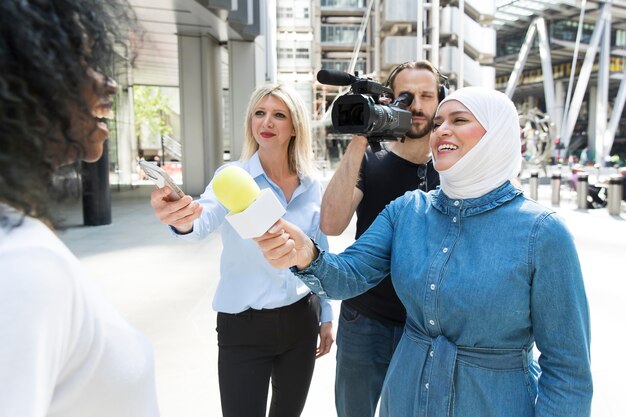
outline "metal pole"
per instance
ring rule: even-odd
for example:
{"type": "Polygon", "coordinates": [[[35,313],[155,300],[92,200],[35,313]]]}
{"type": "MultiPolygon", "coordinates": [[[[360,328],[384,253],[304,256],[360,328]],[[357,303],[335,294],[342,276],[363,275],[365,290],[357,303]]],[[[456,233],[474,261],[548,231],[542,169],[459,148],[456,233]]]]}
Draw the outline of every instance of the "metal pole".
{"type": "Polygon", "coordinates": [[[622,193],[622,199],[625,203],[626,201],[626,167],[620,169],[619,172],[622,177],[622,186],[623,184],[622,193]]]}
{"type": "Polygon", "coordinates": [[[165,151],[164,138],[162,133],[161,136],[161,154],[160,165],[158,164],[156,165],[163,166],[165,165],[165,151]]]}
{"type": "Polygon", "coordinates": [[[588,175],[586,172],[579,172],[577,175],[577,182],[576,186],[577,198],[577,209],[587,209],[589,188],[588,175]]]}
{"type": "Polygon", "coordinates": [[[374,59],[373,72],[379,80],[381,77],[381,25],[380,19],[381,17],[380,6],[380,0],[375,0],[374,3],[374,53],[373,55],[374,59]]]}
{"type": "Polygon", "coordinates": [[[552,174],[551,180],[552,196],[551,201],[552,205],[559,205],[560,203],[560,196],[561,178],[561,174],[560,169],[559,171],[552,174]]]}
{"type": "Polygon", "coordinates": [[[611,175],[608,186],[608,210],[610,215],[615,216],[619,216],[621,212],[621,202],[623,187],[623,179],[621,175],[611,175]]]}
{"type": "Polygon", "coordinates": [[[418,0],[417,3],[416,29],[416,59],[419,60],[424,59],[423,46],[423,36],[424,36],[423,32],[424,12],[424,0],[418,0]]]}
{"type": "Polygon", "coordinates": [[[564,131],[569,109],[577,64],[580,44],[582,38],[583,28],[586,0],[582,0],[580,8],[580,14],[578,23],[576,40],[574,50],[572,57],[572,61],[566,98],[565,101],[563,113],[561,119],[561,124],[558,131],[560,137],[564,131]]]}
{"type": "Polygon", "coordinates": [[[518,81],[523,69],[537,29],[536,23],[534,20],[529,27],[524,41],[518,54],[518,58],[510,75],[505,92],[508,97],[512,99],[518,81]]]}
{"type": "Polygon", "coordinates": [[[606,19],[604,27],[604,34],[602,38],[599,59],[599,67],[597,71],[597,85],[595,121],[595,161],[603,167],[606,166],[606,160],[610,150],[604,149],[604,138],[607,130],[609,85],[609,76],[611,40],[611,14],[609,13],[606,19]]]}
{"type": "MultiPolygon", "coordinates": [[[[540,59],[541,57],[545,102],[547,112],[553,124],[556,120],[556,102],[554,81],[551,58],[551,53],[548,35],[545,20],[541,17],[535,20],[535,23],[539,42],[540,59]]],[[[554,124],[558,136],[560,132],[560,126],[554,124]]]]}
{"type": "Polygon", "coordinates": [[[439,42],[440,20],[440,0],[431,0],[430,19],[429,18],[430,28],[430,62],[437,68],[439,68],[439,42]]]}
{"type": "Polygon", "coordinates": [[[538,201],[538,172],[533,170],[530,174],[529,184],[530,188],[530,198],[536,201],[538,201]]]}
{"type": "MultiPolygon", "coordinates": [[[[594,30],[588,44],[588,46],[578,78],[572,99],[568,110],[566,122],[561,132],[561,142],[566,149],[569,145],[574,128],[579,116],[580,109],[583,102],[584,96],[587,92],[587,86],[592,72],[596,54],[599,48],[600,41],[604,33],[604,28],[607,18],[610,17],[610,11],[611,3],[604,3],[595,25],[594,30]]],[[[571,71],[575,71],[574,67],[571,71]]]]}
{"type": "MultiPolygon", "coordinates": [[[[465,59],[464,44],[464,24],[463,24],[465,17],[464,0],[459,0],[459,8],[460,22],[461,22],[457,31],[458,41],[457,39],[459,58],[459,66],[457,74],[457,89],[464,87],[464,63],[465,59]]],[[[436,44],[435,47],[439,47],[436,44]]]]}
{"type": "Polygon", "coordinates": [[[96,162],[92,163],[82,162],[82,177],[83,217],[83,221],[85,226],[95,226],[112,224],[111,192],[109,182],[109,160],[108,141],[105,141],[102,157],[96,162]]]}
{"type": "Polygon", "coordinates": [[[615,135],[626,101],[626,64],[625,62],[620,84],[613,108],[609,123],[603,140],[605,149],[611,150],[614,140],[615,135]]]}

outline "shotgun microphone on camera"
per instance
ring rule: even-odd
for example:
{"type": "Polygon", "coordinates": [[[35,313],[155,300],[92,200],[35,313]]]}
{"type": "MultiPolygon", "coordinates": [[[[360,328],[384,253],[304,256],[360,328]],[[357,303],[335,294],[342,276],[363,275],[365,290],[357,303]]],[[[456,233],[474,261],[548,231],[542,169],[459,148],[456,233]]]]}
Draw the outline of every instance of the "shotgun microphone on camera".
{"type": "Polygon", "coordinates": [[[318,82],[328,85],[339,86],[345,86],[350,85],[357,81],[357,77],[354,76],[348,73],[336,70],[320,70],[317,74],[317,78],[318,82]]]}

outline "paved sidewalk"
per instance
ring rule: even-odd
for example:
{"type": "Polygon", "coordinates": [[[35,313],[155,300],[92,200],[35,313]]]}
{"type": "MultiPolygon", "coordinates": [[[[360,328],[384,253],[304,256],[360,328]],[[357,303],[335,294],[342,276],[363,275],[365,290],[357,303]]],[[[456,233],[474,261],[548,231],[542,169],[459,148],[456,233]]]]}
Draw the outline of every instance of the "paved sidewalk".
{"type": "MultiPolygon", "coordinates": [[[[69,227],[59,235],[93,275],[109,297],[130,321],[151,339],[156,351],[157,385],[162,417],[213,417],[221,415],[217,379],[217,346],[215,328],[215,314],[211,308],[211,301],[219,275],[220,238],[218,233],[198,244],[181,242],[171,237],[166,228],[156,220],[149,205],[149,186],[129,191],[113,192],[113,225],[84,228],[79,207],[68,207],[63,210],[69,227]]],[[[626,341],[623,329],[626,311],[626,215],[611,218],[605,210],[575,210],[575,197],[564,191],[560,207],[554,207],[565,219],[576,239],[584,272],[592,316],[592,354],[595,388],[592,417],[626,417],[626,402],[623,398],[623,376],[626,372],[626,355],[621,351],[626,341]]],[[[334,381],[335,349],[318,361],[303,417],[334,417],[334,381]]],[[[340,251],[350,243],[354,234],[354,222],[342,236],[330,239],[331,251],[340,251]]],[[[550,187],[541,185],[539,192],[539,201],[550,207],[550,187]]]]}

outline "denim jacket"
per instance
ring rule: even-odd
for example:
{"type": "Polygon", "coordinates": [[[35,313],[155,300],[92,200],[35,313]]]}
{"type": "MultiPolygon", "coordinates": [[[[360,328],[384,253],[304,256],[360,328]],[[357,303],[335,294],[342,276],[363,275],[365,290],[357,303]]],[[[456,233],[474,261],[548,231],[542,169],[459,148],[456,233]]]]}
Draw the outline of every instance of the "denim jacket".
{"type": "Polygon", "coordinates": [[[422,417],[510,417],[550,416],[577,417],[589,416],[592,393],[589,346],[590,336],[588,307],[579,261],[572,237],[556,214],[529,199],[508,182],[478,199],[451,200],[439,188],[427,194],[421,191],[409,192],[388,205],[364,235],[339,256],[322,252],[310,267],[300,272],[301,279],[312,289],[337,299],[352,297],[372,287],[391,272],[394,286],[407,311],[407,321],[402,339],[393,357],[383,388],[381,412],[392,417],[418,416],[422,417]],[[533,358],[534,344],[541,353],[537,362],[533,358]]]}

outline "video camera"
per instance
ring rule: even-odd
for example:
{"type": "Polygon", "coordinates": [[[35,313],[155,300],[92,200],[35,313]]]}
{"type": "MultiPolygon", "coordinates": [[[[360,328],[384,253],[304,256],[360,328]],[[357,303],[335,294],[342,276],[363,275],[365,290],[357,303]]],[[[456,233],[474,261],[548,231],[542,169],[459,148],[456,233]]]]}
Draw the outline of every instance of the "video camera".
{"type": "Polygon", "coordinates": [[[342,86],[350,85],[350,91],[336,100],[331,113],[332,124],[336,132],[366,136],[370,143],[394,140],[404,137],[411,127],[411,112],[406,110],[411,104],[414,98],[412,94],[407,92],[400,95],[388,105],[378,103],[380,96],[385,95],[393,96],[393,90],[367,78],[362,78],[341,71],[331,70],[320,70],[317,74],[317,79],[320,83],[329,85],[342,86]]]}

